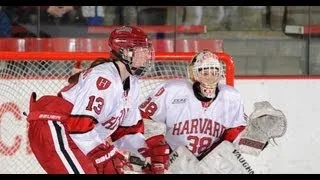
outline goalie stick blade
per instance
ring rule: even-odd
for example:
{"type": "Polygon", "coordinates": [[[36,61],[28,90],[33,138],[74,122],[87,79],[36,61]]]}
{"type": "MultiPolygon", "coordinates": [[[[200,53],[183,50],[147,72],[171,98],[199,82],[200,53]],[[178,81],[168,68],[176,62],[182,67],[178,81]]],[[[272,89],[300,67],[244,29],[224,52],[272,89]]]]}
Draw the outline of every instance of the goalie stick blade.
{"type": "Polygon", "coordinates": [[[145,165],[145,161],[142,160],[138,157],[134,156],[130,156],[129,158],[129,162],[136,165],[140,166],[144,166],[145,165]]]}

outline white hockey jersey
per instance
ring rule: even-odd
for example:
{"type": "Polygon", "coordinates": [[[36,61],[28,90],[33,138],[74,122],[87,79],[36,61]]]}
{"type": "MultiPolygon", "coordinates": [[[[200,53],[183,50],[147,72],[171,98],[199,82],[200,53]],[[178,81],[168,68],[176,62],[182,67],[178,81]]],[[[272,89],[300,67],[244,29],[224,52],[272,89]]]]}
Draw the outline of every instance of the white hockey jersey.
{"type": "Polygon", "coordinates": [[[161,85],[155,90],[153,94],[148,97],[145,103],[141,104],[140,109],[150,116],[154,120],[160,122],[165,123],[166,127],[166,139],[172,149],[176,149],[180,146],[187,146],[190,151],[196,156],[200,156],[205,150],[220,139],[226,129],[246,125],[244,117],[243,102],[239,92],[233,87],[222,84],[218,85],[219,92],[215,100],[208,107],[204,107],[194,94],[192,84],[189,80],[170,80],[161,85]]]}
{"type": "MultiPolygon", "coordinates": [[[[81,74],[77,83],[68,89],[61,92],[62,97],[73,104],[74,106],[72,110],[70,120],[72,125],[70,135],[73,140],[82,151],[86,154],[98,145],[105,142],[105,139],[115,132],[119,126],[134,126],[141,118],[141,116],[138,107],[139,88],[138,79],[130,75],[130,91],[123,91],[123,84],[118,71],[114,63],[103,63],[82,73],[81,74]],[[85,124],[86,118],[90,119],[85,124]],[[92,118],[96,122],[92,124],[92,118]]],[[[135,137],[138,146],[144,145],[144,137],[140,133],[140,137],[135,137]]]]}

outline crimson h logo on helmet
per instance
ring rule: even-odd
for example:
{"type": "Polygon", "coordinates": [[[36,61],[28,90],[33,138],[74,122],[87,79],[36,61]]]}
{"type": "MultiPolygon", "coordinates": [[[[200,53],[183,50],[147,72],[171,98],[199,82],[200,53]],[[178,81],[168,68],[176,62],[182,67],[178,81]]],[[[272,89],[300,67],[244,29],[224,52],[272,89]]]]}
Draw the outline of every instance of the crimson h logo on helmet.
{"type": "Polygon", "coordinates": [[[136,27],[132,26],[123,26],[117,28],[111,32],[108,43],[111,49],[111,58],[122,61],[129,69],[131,74],[139,76],[151,69],[154,59],[154,50],[151,41],[147,35],[144,31],[136,27]]]}

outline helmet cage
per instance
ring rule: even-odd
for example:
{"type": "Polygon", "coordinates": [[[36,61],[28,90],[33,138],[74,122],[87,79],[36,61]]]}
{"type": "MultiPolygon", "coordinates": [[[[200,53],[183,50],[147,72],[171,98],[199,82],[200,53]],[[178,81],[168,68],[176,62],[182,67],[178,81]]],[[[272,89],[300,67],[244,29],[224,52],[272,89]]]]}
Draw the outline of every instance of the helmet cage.
{"type": "Polygon", "coordinates": [[[126,65],[128,66],[130,71],[131,71],[131,74],[137,76],[141,76],[147,72],[150,71],[153,66],[155,57],[155,53],[153,48],[152,45],[150,45],[146,47],[135,47],[125,48],[121,48],[119,52],[120,57],[120,61],[121,61],[126,65]]]}
{"type": "Polygon", "coordinates": [[[191,80],[200,82],[200,88],[201,92],[205,97],[210,98],[214,98],[215,96],[215,90],[218,83],[222,78],[223,76],[223,67],[221,63],[216,55],[207,50],[205,50],[195,55],[189,67],[189,72],[191,80]]]}

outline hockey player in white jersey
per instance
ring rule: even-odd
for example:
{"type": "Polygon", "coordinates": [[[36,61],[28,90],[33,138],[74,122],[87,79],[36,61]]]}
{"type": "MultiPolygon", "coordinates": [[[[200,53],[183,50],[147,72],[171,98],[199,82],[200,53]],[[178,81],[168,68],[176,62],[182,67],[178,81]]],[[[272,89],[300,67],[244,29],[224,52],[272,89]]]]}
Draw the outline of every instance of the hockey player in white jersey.
{"type": "Polygon", "coordinates": [[[160,122],[165,123],[166,127],[166,139],[172,150],[174,150],[180,146],[186,146],[194,155],[200,159],[203,157],[204,153],[216,146],[223,140],[233,141],[244,128],[247,124],[244,118],[243,102],[239,93],[235,88],[221,83],[218,83],[222,77],[222,68],[220,63],[216,56],[208,50],[204,50],[196,55],[192,61],[192,83],[188,79],[178,80],[170,80],[156,89],[154,94],[148,97],[146,101],[140,106],[144,118],[151,119],[160,122]]]}
{"type": "Polygon", "coordinates": [[[32,150],[41,165],[47,173],[94,173],[105,174],[124,173],[125,167],[130,168],[125,158],[118,149],[127,150],[142,158],[149,157],[152,163],[148,169],[150,173],[163,173],[169,154],[169,148],[162,135],[152,137],[146,140],[143,135],[144,126],[138,107],[139,86],[137,77],[150,68],[154,57],[154,52],[149,38],[141,29],[130,26],[124,26],[116,29],[110,34],[109,43],[111,50],[111,62],[101,61],[95,62],[93,66],[86,70],[77,74],[71,78],[70,84],[61,90],[57,96],[43,96],[38,101],[33,93],[30,102],[30,112],[28,116],[29,126],[28,136],[32,150]],[[105,140],[111,138],[115,145],[105,140]]]}
{"type": "MultiPolygon", "coordinates": [[[[166,127],[165,137],[172,150],[176,150],[181,147],[187,147],[190,152],[186,152],[186,154],[191,152],[197,158],[196,162],[186,158],[185,163],[190,163],[188,171],[182,172],[181,166],[188,166],[182,163],[175,167],[177,171],[172,173],[199,173],[195,171],[201,164],[214,165],[214,162],[219,161],[218,158],[228,155],[229,157],[225,158],[224,161],[239,161],[240,155],[239,151],[235,150],[231,143],[239,142],[240,133],[248,126],[244,113],[243,101],[240,94],[235,88],[219,82],[223,77],[222,65],[215,54],[207,50],[204,50],[194,56],[190,65],[190,79],[174,80],[170,80],[159,86],[140,106],[144,118],[164,123],[166,127]],[[222,147],[217,148],[219,155],[216,155],[217,159],[207,162],[207,154],[213,151],[222,142],[222,147]],[[199,165],[197,160],[201,162],[199,165]]],[[[247,166],[233,171],[236,173],[246,171],[246,173],[253,173],[252,167],[247,166]]],[[[218,169],[210,169],[212,170],[199,172],[208,173],[212,172],[225,173],[230,173],[229,171],[218,169]]],[[[173,153],[172,160],[178,156],[173,153]]]]}

